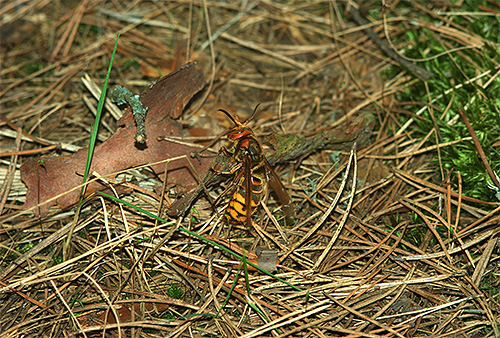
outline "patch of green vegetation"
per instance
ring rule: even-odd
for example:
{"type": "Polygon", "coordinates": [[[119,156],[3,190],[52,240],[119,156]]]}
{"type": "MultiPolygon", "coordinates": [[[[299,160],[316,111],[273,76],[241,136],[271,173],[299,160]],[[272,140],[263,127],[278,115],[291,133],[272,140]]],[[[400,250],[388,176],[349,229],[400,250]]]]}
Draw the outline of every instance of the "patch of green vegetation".
{"type": "MultiPolygon", "coordinates": [[[[403,233],[403,229],[401,228],[395,231],[395,235],[402,238],[405,241],[417,247],[420,247],[423,241],[428,230],[425,224],[419,224],[413,226],[409,228],[403,233]]],[[[413,250],[401,243],[401,246],[404,250],[411,251],[413,250]]],[[[394,227],[389,226],[389,231],[392,231],[394,227]]],[[[393,240],[388,241],[392,245],[395,241],[393,240]]]]}
{"type": "MultiPolygon", "coordinates": [[[[400,237],[405,241],[417,247],[420,247],[424,241],[426,236],[429,231],[428,227],[419,215],[413,212],[412,213],[411,224],[405,230],[402,226],[393,233],[397,236],[400,237]]],[[[401,218],[399,214],[392,214],[387,222],[385,220],[386,227],[386,231],[390,232],[399,224],[401,224],[401,218]]],[[[436,226],[436,231],[441,239],[447,239],[449,236],[448,229],[444,226],[436,226]]],[[[428,242],[430,247],[440,244],[433,234],[428,242]]],[[[403,244],[400,246],[405,250],[411,251],[412,250],[403,244]]],[[[394,244],[395,240],[389,240],[390,245],[394,244]]]]}
{"type": "Polygon", "coordinates": [[[22,68],[22,70],[25,74],[30,75],[39,71],[44,68],[44,66],[43,64],[35,63],[31,63],[24,65],[22,68]]]}
{"type": "Polygon", "coordinates": [[[0,259],[2,262],[2,265],[0,265],[0,270],[4,269],[5,267],[3,264],[4,263],[8,263],[14,260],[20,256],[16,254],[9,250],[3,248],[1,249],[0,250],[0,259]]]}
{"type": "Polygon", "coordinates": [[[164,313],[160,316],[159,317],[163,319],[168,321],[169,320],[174,321],[172,320],[176,320],[178,319],[175,315],[170,312],[166,312],[164,313]]]}
{"type": "MultiPolygon", "coordinates": [[[[471,136],[459,113],[460,109],[464,112],[478,138],[487,160],[493,171],[500,176],[500,146],[494,144],[500,140],[500,81],[497,75],[500,62],[500,17],[490,15],[486,12],[479,13],[480,6],[491,7],[487,1],[468,0],[458,8],[448,7],[446,17],[453,21],[452,25],[433,17],[418,16],[421,24],[409,25],[406,34],[398,36],[393,43],[399,46],[407,45],[402,55],[411,60],[426,60],[414,63],[435,73],[435,77],[425,83],[419,81],[402,91],[397,98],[400,102],[426,103],[433,107],[424,107],[420,104],[406,104],[403,108],[412,113],[421,112],[420,118],[414,117],[415,123],[411,128],[412,137],[421,138],[432,133],[424,146],[429,146],[458,140],[471,136]],[[479,14],[453,15],[454,9],[458,12],[477,12],[479,14]],[[433,26],[425,26],[423,22],[430,22],[433,26]]],[[[495,196],[497,192],[489,187],[492,182],[472,140],[468,140],[441,148],[435,153],[431,163],[437,168],[442,167],[442,182],[449,174],[453,184],[453,190],[458,191],[458,171],[461,176],[463,194],[485,201],[498,201],[495,196]]],[[[386,69],[386,73],[390,79],[402,70],[395,66],[392,72],[386,69]]],[[[401,114],[400,123],[405,123],[410,116],[401,114]]]]}
{"type": "Polygon", "coordinates": [[[57,265],[62,263],[63,262],[63,258],[62,255],[55,254],[53,255],[52,256],[52,260],[54,265],[57,265]]]}
{"type": "Polygon", "coordinates": [[[78,232],[78,237],[85,239],[87,239],[87,231],[83,229],[82,230],[78,232]]]}
{"type": "Polygon", "coordinates": [[[100,34],[100,30],[98,26],[94,25],[84,24],[86,23],[80,23],[78,26],[78,31],[81,35],[85,35],[96,36],[100,34]]]}
{"type": "Polygon", "coordinates": [[[496,295],[496,301],[500,303],[500,289],[498,285],[498,282],[499,276],[492,272],[491,273],[487,275],[482,279],[480,289],[483,290],[487,291],[490,295],[496,295]]]}
{"type": "MultiPolygon", "coordinates": [[[[427,231],[427,229],[425,225],[420,224],[418,225],[413,227],[407,230],[403,235],[403,240],[404,240],[412,244],[417,247],[420,247],[427,231]]],[[[402,234],[402,231],[395,231],[399,238],[402,234]]],[[[404,248],[405,250],[409,250],[409,248],[404,248]]]]}
{"type": "Polygon", "coordinates": [[[136,242],[140,244],[141,243],[150,241],[151,237],[149,236],[145,236],[145,237],[141,239],[142,238],[137,239],[136,242]]]}
{"type": "Polygon", "coordinates": [[[36,245],[32,242],[28,242],[30,243],[23,244],[18,246],[16,250],[20,253],[23,254],[25,253],[35,246],[36,245]]]}
{"type": "Polygon", "coordinates": [[[184,290],[176,283],[172,283],[168,289],[167,290],[167,295],[172,298],[177,299],[182,299],[182,298],[184,295],[184,290]]]}

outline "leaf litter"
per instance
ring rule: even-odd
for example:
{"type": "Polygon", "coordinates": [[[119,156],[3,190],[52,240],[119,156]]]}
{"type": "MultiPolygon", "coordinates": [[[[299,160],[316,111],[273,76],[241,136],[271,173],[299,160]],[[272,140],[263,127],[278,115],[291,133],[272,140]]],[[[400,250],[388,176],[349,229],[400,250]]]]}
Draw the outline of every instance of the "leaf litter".
{"type": "MultiPolygon", "coordinates": [[[[4,1],[0,23],[2,63],[1,105],[0,274],[0,335],[53,337],[150,336],[305,337],[494,337],[498,332],[498,229],[500,208],[497,202],[463,195],[459,186],[450,185],[457,172],[440,175],[443,170],[430,162],[444,149],[470,142],[469,138],[427,146],[417,132],[422,107],[437,109],[437,95],[430,92],[429,102],[400,102],[400,94],[427,83],[413,75],[425,74],[387,54],[367,30],[392,43],[389,50],[400,52],[415,42],[409,39],[418,31],[418,40],[437,41],[448,54],[483,51],[470,46],[487,40],[455,20],[461,16],[473,23],[477,15],[459,11],[451,1],[423,5],[418,2],[367,2],[354,13],[369,19],[354,23],[348,15],[361,1],[277,2],[263,1],[238,3],[185,1],[153,2],[20,2],[4,1]],[[198,177],[173,174],[175,161],[139,171],[126,169],[200,150],[185,144],[211,142],[230,125],[214,112],[221,107],[245,119],[258,101],[262,107],[251,127],[267,147],[266,153],[297,207],[297,222],[289,227],[283,222],[281,208],[272,197],[264,201],[252,219],[254,231],[226,222],[223,211],[227,198],[214,210],[208,198],[217,199],[229,182],[218,181],[192,201],[183,217],[166,216],[163,205],[181,199],[198,177]],[[71,189],[66,180],[81,184],[82,163],[66,169],[52,160],[86,153],[74,151],[87,145],[95,100],[78,84],[85,71],[93,79],[103,78],[117,31],[122,32],[112,81],[139,94],[151,81],[195,59],[198,63],[186,71],[191,74],[157,91],[150,87],[142,96],[148,109],[147,124],[148,145],[157,149],[144,159],[134,143],[135,125],[129,111],[118,121],[109,108],[104,115],[93,171],[103,176],[125,169],[135,180],[124,182],[105,181],[130,189],[119,197],[131,205],[100,197],[75,215],[75,198],[64,197],[57,208],[42,204],[46,217],[37,217],[37,202],[71,189]],[[19,172],[29,164],[32,173],[28,196],[19,172]],[[260,260],[276,271],[274,278],[251,266],[260,260]],[[69,229],[75,229],[66,257],[62,251],[69,229]],[[358,141],[355,163],[350,152],[354,140],[358,141]],[[174,99],[163,96],[177,90],[185,93],[174,99]],[[162,183],[164,167],[171,184],[162,183]],[[6,34],[7,26],[22,34],[6,34]],[[137,206],[152,214],[141,213],[129,205],[137,206]],[[379,17],[393,11],[394,18],[379,17]],[[206,239],[201,240],[180,227],[206,239]]],[[[200,179],[207,177],[225,137],[209,148],[209,155],[190,159],[200,179]]],[[[497,70],[478,67],[475,74],[466,74],[472,83],[494,83],[497,70]]],[[[482,19],[495,12],[495,0],[477,7],[482,19]]],[[[425,47],[425,58],[444,62],[434,49],[425,47]]]]}

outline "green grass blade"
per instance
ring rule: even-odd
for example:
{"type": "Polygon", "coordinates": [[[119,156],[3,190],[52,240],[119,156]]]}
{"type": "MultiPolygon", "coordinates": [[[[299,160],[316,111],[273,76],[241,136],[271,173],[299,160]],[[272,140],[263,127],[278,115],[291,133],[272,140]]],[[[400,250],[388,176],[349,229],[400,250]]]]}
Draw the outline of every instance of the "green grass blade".
{"type": "MultiPolygon", "coordinates": [[[[102,89],[101,95],[99,99],[96,115],[92,128],[89,144],[85,167],[83,177],[83,183],[87,182],[92,161],[95,146],[102,113],[105,101],[107,91],[107,87],[117,47],[120,36],[118,33],[112,53],[108,69],[102,89]]],[[[80,196],[80,203],[82,201],[86,186],[84,185],[82,188],[80,196]]]]}
{"type": "MultiPolygon", "coordinates": [[[[185,228],[180,226],[178,229],[190,235],[214,246],[241,260],[245,259],[242,256],[231,250],[217,243],[195,233],[185,228]]],[[[121,203],[138,211],[146,215],[163,223],[166,223],[167,221],[158,216],[130,203],[100,191],[96,192],[96,193],[106,197],[119,203],[121,203]]],[[[274,275],[266,270],[251,262],[247,262],[247,263],[262,272],[281,282],[298,291],[303,291],[299,288],[290,283],[274,275]]]]}

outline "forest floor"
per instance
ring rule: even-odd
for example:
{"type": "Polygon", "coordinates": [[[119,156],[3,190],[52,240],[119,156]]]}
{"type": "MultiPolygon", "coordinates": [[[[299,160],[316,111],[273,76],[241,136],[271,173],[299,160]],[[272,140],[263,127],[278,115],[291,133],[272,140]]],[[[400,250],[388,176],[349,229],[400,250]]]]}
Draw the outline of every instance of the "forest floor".
{"type": "Polygon", "coordinates": [[[500,182],[500,58],[500,3],[496,1],[251,1],[85,1],[13,0],[0,2],[1,75],[0,108],[0,337],[500,337],[500,287],[500,182]],[[140,95],[146,111],[146,144],[134,141],[135,124],[127,104],[116,105],[108,95],[118,85],[140,95]],[[109,92],[103,107],[98,107],[102,90],[109,92]],[[229,215],[240,207],[242,223],[229,215]],[[245,193],[246,182],[251,182],[252,194],[245,193]],[[232,140],[225,134],[236,126],[232,140]],[[255,204],[247,215],[249,197],[255,204]],[[119,33],[116,55],[111,57],[119,33]]]}

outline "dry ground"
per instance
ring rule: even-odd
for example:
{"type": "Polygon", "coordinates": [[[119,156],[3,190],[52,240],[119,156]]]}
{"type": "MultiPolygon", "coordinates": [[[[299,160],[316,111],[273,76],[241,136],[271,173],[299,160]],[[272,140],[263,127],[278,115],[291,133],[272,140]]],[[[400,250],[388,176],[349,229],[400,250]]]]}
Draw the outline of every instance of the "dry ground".
{"type": "MultiPolygon", "coordinates": [[[[413,86],[425,86],[424,69],[404,67],[381,50],[364,29],[371,28],[390,50],[402,52],[411,41],[401,38],[397,44],[387,44],[386,37],[404,37],[408,31],[423,33],[421,15],[451,23],[446,12],[458,9],[447,0],[423,5],[419,1],[393,2],[364,1],[359,13],[371,24],[361,25],[343,1],[82,1],[1,1],[1,19],[0,222],[0,337],[199,337],[203,336],[248,337],[494,337],[499,334],[499,260],[496,231],[500,218],[499,205],[462,196],[460,187],[447,184],[456,172],[446,173],[430,160],[438,157],[438,147],[425,148],[425,137],[417,136],[414,120],[430,104],[419,102],[402,102],[399,95],[413,86]],[[198,199],[185,217],[167,217],[161,210],[189,188],[166,183],[146,167],[126,170],[127,187],[120,198],[167,221],[163,222],[109,198],[94,196],[80,208],[51,208],[47,216],[35,216],[37,209],[23,210],[27,190],[20,178],[20,165],[41,155],[62,156],[87,146],[99,96],[90,87],[102,88],[116,37],[121,32],[109,86],[122,85],[139,94],[150,82],[194,60],[207,78],[204,89],[193,99],[181,118],[183,127],[193,135],[214,139],[231,124],[217,109],[221,107],[246,119],[258,102],[261,106],[251,126],[259,137],[284,132],[312,138],[333,131],[340,142],[274,166],[298,210],[293,224],[284,224],[279,204],[271,197],[255,212],[251,231],[241,224],[229,224],[223,212],[230,196],[223,197],[216,213],[205,198],[198,199]],[[258,246],[278,252],[278,268],[273,277],[253,268],[258,246]],[[356,152],[351,152],[352,135],[359,137],[356,152]]],[[[106,106],[97,143],[106,140],[116,129],[119,116],[106,106]]],[[[454,26],[442,24],[436,34],[445,47],[448,40],[468,45],[476,36],[450,33],[454,26]]],[[[216,199],[223,189],[211,187],[210,194],[216,199]]],[[[53,180],[39,184],[56,184],[59,173],[53,173],[53,180]]],[[[119,184],[111,175],[107,177],[110,186],[119,184]]],[[[408,60],[418,68],[423,60],[408,60]]],[[[472,142],[468,134],[457,142],[472,142]]],[[[212,148],[227,144],[224,138],[212,148]]],[[[133,139],[122,148],[134,147],[133,139]]]]}

